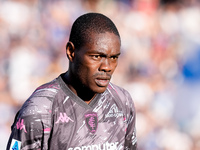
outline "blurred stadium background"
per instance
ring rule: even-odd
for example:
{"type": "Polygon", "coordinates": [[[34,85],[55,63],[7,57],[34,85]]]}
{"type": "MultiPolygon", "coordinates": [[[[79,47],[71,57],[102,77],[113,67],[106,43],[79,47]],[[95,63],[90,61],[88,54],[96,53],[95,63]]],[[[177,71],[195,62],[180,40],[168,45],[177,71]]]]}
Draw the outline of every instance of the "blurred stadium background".
{"type": "Polygon", "coordinates": [[[137,129],[138,145],[138,150],[200,150],[200,41],[200,0],[64,0],[0,0],[0,138],[0,149],[5,149],[10,132],[10,127],[16,113],[23,103],[38,86],[53,79],[68,69],[68,61],[65,54],[65,45],[67,41],[72,24],[77,17],[86,12],[99,12],[104,14],[111,18],[118,28],[121,35],[122,43],[122,54],[120,58],[118,67],[113,77],[112,81],[128,90],[131,94],[134,100],[137,112],[137,121],[136,125],[137,129]]]}

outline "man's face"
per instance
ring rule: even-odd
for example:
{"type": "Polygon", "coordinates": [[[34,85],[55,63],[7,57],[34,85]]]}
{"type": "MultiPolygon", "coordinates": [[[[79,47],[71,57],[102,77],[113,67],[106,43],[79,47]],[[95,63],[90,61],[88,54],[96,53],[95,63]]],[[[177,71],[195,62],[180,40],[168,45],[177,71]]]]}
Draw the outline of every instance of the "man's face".
{"type": "Polygon", "coordinates": [[[77,78],[82,85],[90,90],[95,93],[101,93],[105,91],[107,86],[116,67],[118,62],[118,58],[120,54],[120,41],[119,37],[112,33],[108,32],[104,33],[96,34],[91,34],[91,41],[84,46],[74,52],[74,66],[73,73],[77,78]]]}

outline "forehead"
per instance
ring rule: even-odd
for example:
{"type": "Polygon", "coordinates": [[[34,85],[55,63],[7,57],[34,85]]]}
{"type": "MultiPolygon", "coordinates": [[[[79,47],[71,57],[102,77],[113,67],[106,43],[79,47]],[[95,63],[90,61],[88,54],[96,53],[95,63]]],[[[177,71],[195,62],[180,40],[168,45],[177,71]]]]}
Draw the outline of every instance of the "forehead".
{"type": "Polygon", "coordinates": [[[106,33],[94,33],[90,34],[90,41],[88,41],[85,45],[86,49],[88,53],[96,52],[107,53],[120,53],[120,48],[121,44],[119,36],[118,36],[113,33],[109,32],[104,32],[106,33]]]}

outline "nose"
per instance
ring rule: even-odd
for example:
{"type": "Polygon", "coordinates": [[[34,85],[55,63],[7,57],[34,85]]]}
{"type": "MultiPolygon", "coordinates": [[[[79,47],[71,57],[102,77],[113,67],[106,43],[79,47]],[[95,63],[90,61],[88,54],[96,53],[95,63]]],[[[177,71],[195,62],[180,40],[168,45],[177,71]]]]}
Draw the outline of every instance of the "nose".
{"type": "Polygon", "coordinates": [[[109,58],[105,58],[103,59],[102,59],[99,69],[99,71],[110,72],[112,69],[111,64],[109,60],[109,58]]]}

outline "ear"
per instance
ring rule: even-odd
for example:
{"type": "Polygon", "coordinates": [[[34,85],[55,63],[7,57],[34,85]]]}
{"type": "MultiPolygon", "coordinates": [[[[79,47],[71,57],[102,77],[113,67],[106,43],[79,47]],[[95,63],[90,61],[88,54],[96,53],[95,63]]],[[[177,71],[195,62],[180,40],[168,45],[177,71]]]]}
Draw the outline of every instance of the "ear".
{"type": "Polygon", "coordinates": [[[74,56],[74,54],[75,48],[73,43],[69,41],[66,45],[66,54],[69,60],[69,61],[73,62],[74,56]]]}

